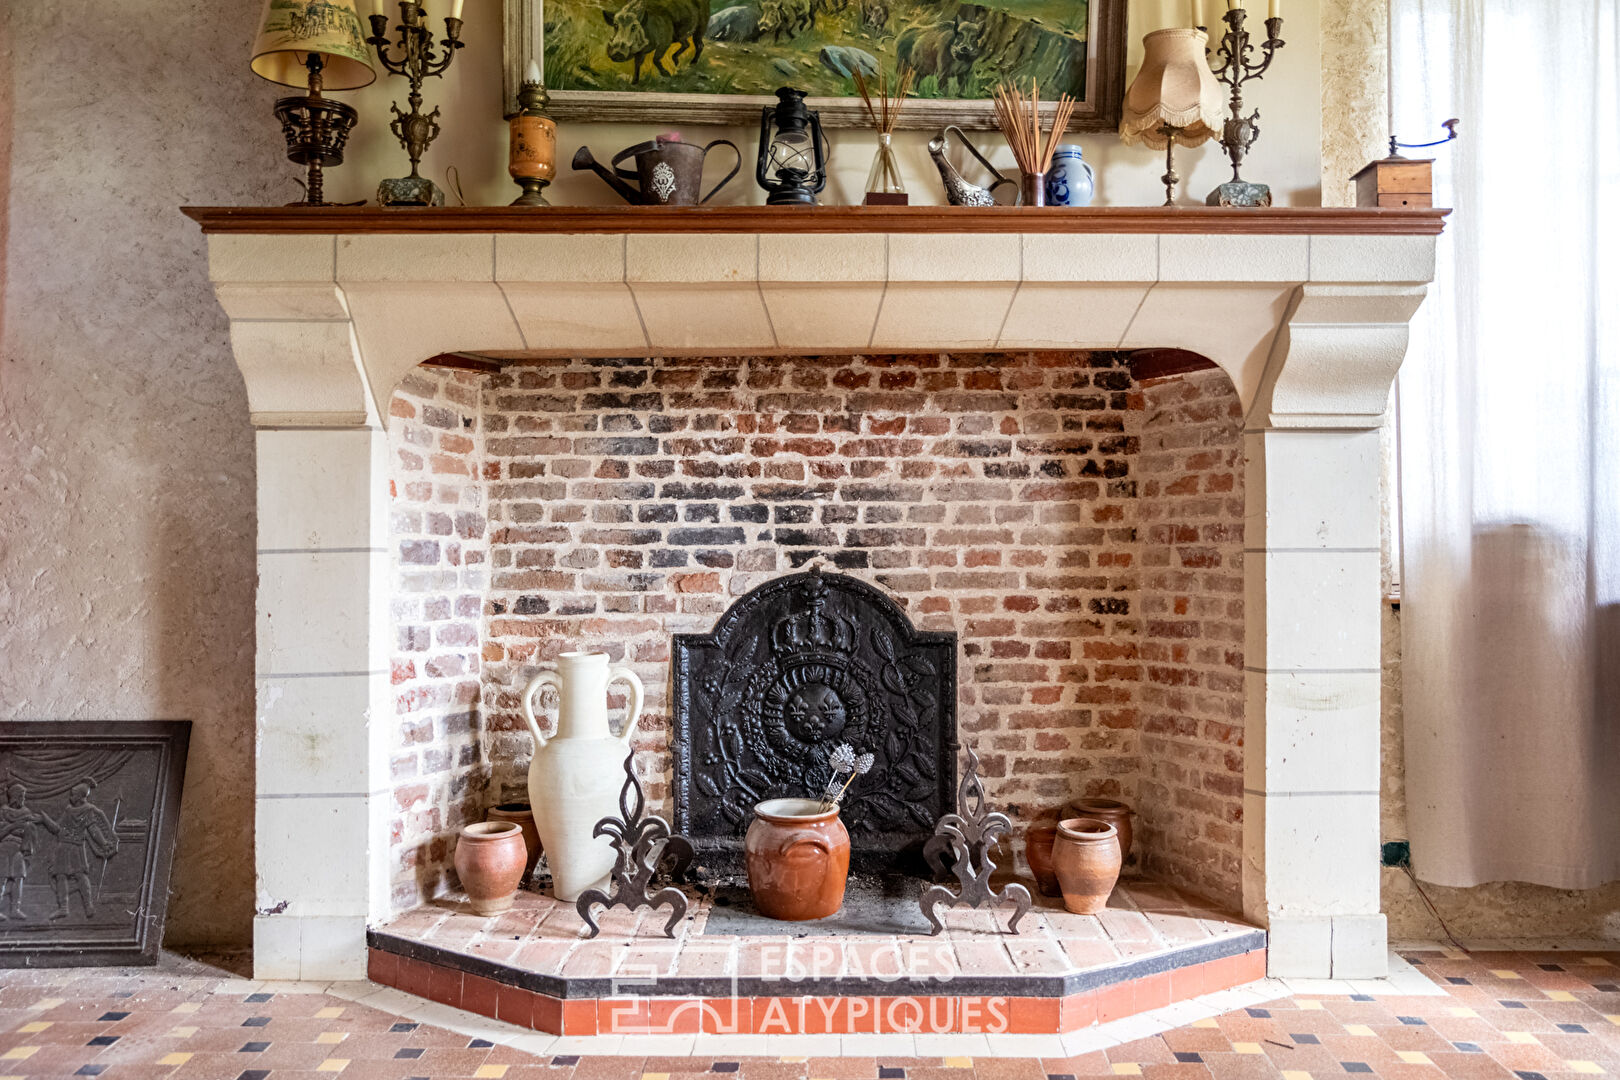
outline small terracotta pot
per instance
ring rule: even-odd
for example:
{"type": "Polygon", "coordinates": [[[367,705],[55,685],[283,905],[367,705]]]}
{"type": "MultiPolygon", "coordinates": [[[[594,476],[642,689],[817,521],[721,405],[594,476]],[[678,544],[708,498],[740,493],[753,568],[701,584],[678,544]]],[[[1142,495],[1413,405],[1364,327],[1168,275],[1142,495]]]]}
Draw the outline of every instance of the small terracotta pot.
{"type": "Polygon", "coordinates": [[[818,799],[784,798],[759,803],[745,836],[745,864],[749,885],[757,910],[771,918],[787,921],[804,921],[828,917],[841,909],[848,873],[851,841],[836,809],[824,811],[818,799]]]}
{"type": "Polygon", "coordinates": [[[523,880],[527,881],[531,878],[535,867],[542,852],[542,845],[531,808],[528,803],[514,802],[501,804],[489,809],[486,815],[486,821],[510,822],[519,825],[527,852],[523,880]]]}
{"type": "Polygon", "coordinates": [[[1066,908],[1072,913],[1094,915],[1103,911],[1119,876],[1121,861],[1117,830],[1112,825],[1096,819],[1072,818],[1059,823],[1053,857],[1054,868],[1059,881],[1066,908]]]}
{"type": "Polygon", "coordinates": [[[1119,836],[1122,866],[1130,857],[1133,840],[1132,820],[1134,812],[1128,803],[1106,798],[1083,798],[1071,802],[1066,808],[1065,817],[1087,818],[1104,821],[1114,826],[1119,836]]]}
{"type": "Polygon", "coordinates": [[[516,823],[488,821],[465,826],[461,831],[454,855],[454,865],[473,911],[480,915],[495,915],[510,909],[524,870],[527,853],[520,827],[516,823]]]}
{"type": "Polygon", "coordinates": [[[1061,890],[1053,864],[1054,846],[1057,835],[1057,826],[1053,824],[1035,824],[1025,829],[1024,839],[1026,860],[1036,880],[1038,890],[1042,896],[1054,897],[1060,895],[1061,890]]]}

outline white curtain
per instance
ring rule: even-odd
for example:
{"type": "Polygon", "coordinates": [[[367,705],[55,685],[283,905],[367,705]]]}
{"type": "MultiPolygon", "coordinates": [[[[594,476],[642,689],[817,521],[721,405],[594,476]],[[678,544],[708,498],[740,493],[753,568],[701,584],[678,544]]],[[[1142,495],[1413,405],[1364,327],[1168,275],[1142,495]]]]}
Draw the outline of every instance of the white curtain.
{"type": "Polygon", "coordinates": [[[1461,140],[1436,150],[1436,206],[1454,206],[1441,247],[1439,275],[1417,325],[1399,386],[1406,787],[1414,870],[1424,880],[1458,887],[1505,879],[1580,889],[1620,878],[1620,275],[1620,0],[1391,0],[1396,130],[1409,142],[1438,137],[1442,119],[1461,117],[1461,140]]]}

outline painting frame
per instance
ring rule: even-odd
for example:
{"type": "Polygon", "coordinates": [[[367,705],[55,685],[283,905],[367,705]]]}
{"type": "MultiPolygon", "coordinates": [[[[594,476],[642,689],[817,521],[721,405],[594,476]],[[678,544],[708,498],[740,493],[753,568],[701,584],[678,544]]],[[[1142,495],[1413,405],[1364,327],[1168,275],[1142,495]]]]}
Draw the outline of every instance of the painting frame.
{"type": "MultiPolygon", "coordinates": [[[[775,101],[771,95],[665,93],[654,91],[549,91],[549,115],[561,122],[686,123],[757,127],[762,107],[775,101]]],[[[1068,130],[1077,133],[1113,132],[1118,129],[1125,88],[1128,0],[1088,0],[1086,97],[1077,103],[1068,130]]],[[[531,57],[544,57],[544,0],[503,0],[504,33],[503,38],[504,107],[508,118],[518,112],[517,91],[531,57]]],[[[951,123],[969,130],[989,130],[997,127],[990,99],[913,98],[901,115],[898,128],[936,131],[951,123]]],[[[825,128],[871,126],[858,97],[809,97],[807,105],[818,112],[825,128]]],[[[1042,104],[1048,115],[1056,103],[1042,104]]]]}

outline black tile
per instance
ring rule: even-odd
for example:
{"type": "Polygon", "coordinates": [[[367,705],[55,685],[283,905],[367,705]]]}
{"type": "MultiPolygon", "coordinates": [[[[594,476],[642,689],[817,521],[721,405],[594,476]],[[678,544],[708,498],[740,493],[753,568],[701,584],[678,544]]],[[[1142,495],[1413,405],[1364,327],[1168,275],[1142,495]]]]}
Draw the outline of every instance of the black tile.
{"type": "Polygon", "coordinates": [[[1588,1033],[1588,1029],[1582,1025],[1573,1023],[1559,1023],[1557,1026],[1561,1032],[1576,1034],[1583,1034],[1588,1033]]]}
{"type": "Polygon", "coordinates": [[[1452,985],[1472,985],[1471,981],[1464,977],[1454,976],[1446,977],[1446,981],[1452,985]]]}
{"type": "Polygon", "coordinates": [[[1539,964],[1538,966],[1541,970],[1551,972],[1563,972],[1565,968],[1558,964],[1539,964]]]}
{"type": "Polygon", "coordinates": [[[485,1048],[492,1048],[495,1044],[491,1041],[474,1037],[468,1044],[468,1049],[485,1048]]]}
{"type": "Polygon", "coordinates": [[[1526,1071],[1516,1070],[1515,1075],[1521,1080],[1547,1080],[1543,1073],[1532,1071],[1526,1071]]]}
{"type": "Polygon", "coordinates": [[[245,1019],[241,1026],[248,1027],[264,1027],[270,1022],[271,1018],[264,1016],[256,1016],[245,1019]]]}
{"type": "Polygon", "coordinates": [[[104,1035],[97,1036],[88,1041],[87,1046],[108,1046],[114,1044],[119,1040],[120,1036],[113,1036],[104,1035]]]}
{"type": "Polygon", "coordinates": [[[717,1061],[713,1063],[711,1071],[718,1073],[735,1073],[739,1071],[740,1063],[735,1061],[717,1061]]]}
{"type": "Polygon", "coordinates": [[[1249,1016],[1253,1018],[1270,1018],[1271,1014],[1269,1010],[1262,1008],[1249,1008],[1245,1010],[1249,1016]]]}
{"type": "Polygon", "coordinates": [[[1369,1002],[1374,1000],[1373,995],[1359,994],[1350,994],[1350,1000],[1360,1002],[1369,1002]]]}
{"type": "Polygon", "coordinates": [[[419,1024],[410,1022],[400,1022],[392,1025],[388,1030],[393,1033],[411,1032],[416,1030],[419,1024]]]}
{"type": "Polygon", "coordinates": [[[1072,1074],[1047,1074],[1047,1080],[1075,1080],[1075,1076],[1072,1074]]]}
{"type": "Polygon", "coordinates": [[[119,991],[111,994],[110,996],[116,999],[126,999],[134,996],[134,991],[119,991]]]}
{"type": "Polygon", "coordinates": [[[1613,993],[1620,992],[1620,985],[1609,983],[1603,983],[1599,984],[1595,983],[1593,986],[1595,990],[1606,993],[1613,993]]]}
{"type": "Polygon", "coordinates": [[[550,1064],[557,1066],[572,1066],[577,1065],[580,1059],[578,1055],[563,1055],[551,1057],[550,1064]]]}
{"type": "Polygon", "coordinates": [[[1525,1009],[1529,1007],[1521,1001],[1512,1000],[1499,1000],[1498,1003],[1501,1007],[1512,1009],[1525,1009]]]}
{"type": "Polygon", "coordinates": [[[1398,1021],[1407,1026],[1427,1026],[1425,1021],[1421,1018],[1409,1016],[1397,1016],[1398,1021]]]}
{"type": "Polygon", "coordinates": [[[904,1080],[905,1075],[905,1069],[901,1067],[880,1067],[878,1071],[879,1080],[904,1080]]]}
{"type": "Polygon", "coordinates": [[[1204,1060],[1199,1052],[1174,1052],[1174,1057],[1178,1063],[1200,1063],[1204,1060]]]}
{"type": "Polygon", "coordinates": [[[108,1022],[114,1022],[123,1020],[130,1015],[127,1011],[109,1011],[98,1017],[99,1021],[108,1022]]]}
{"type": "Polygon", "coordinates": [[[1367,1063],[1351,1061],[1352,1062],[1340,1062],[1346,1072],[1359,1074],[1366,1073],[1372,1073],[1373,1069],[1367,1063]]]}
{"type": "Polygon", "coordinates": [[[73,1074],[77,1076],[97,1076],[104,1072],[108,1066],[103,1064],[88,1064],[83,1066],[73,1074]]]}
{"type": "Polygon", "coordinates": [[[236,1080],[268,1080],[270,1074],[270,1070],[256,1069],[251,1070],[246,1070],[240,1073],[236,1080]]]}
{"type": "Polygon", "coordinates": [[[266,992],[257,992],[249,995],[242,1000],[247,1003],[261,1003],[270,1001],[274,995],[266,992]]]}
{"type": "Polygon", "coordinates": [[[1320,1045],[1320,1040],[1317,1035],[1309,1033],[1300,1033],[1298,1034],[1290,1034],[1290,1038],[1297,1044],[1302,1045],[1320,1045]]]}
{"type": "Polygon", "coordinates": [[[394,1059],[418,1059],[424,1054],[424,1048],[407,1047],[399,1049],[394,1055],[394,1059]]]}
{"type": "Polygon", "coordinates": [[[1466,1053],[1484,1053],[1482,1047],[1475,1043],[1469,1042],[1457,1042],[1452,1044],[1459,1051],[1466,1053]]]}
{"type": "Polygon", "coordinates": [[[256,1053],[260,1053],[267,1049],[271,1044],[267,1041],[252,1041],[245,1043],[237,1052],[256,1053]]]}

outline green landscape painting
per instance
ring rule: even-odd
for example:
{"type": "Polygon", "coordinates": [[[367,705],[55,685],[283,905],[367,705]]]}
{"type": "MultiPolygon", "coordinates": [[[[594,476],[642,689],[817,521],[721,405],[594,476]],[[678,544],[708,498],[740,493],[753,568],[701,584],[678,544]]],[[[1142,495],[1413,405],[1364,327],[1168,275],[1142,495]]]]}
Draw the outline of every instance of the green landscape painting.
{"type": "Polygon", "coordinates": [[[789,84],[823,99],[855,96],[854,73],[894,72],[903,64],[916,70],[915,98],[984,100],[998,81],[1013,79],[1026,88],[1038,81],[1043,101],[1065,92],[1085,100],[1091,0],[983,0],[975,3],[921,0],[543,0],[545,77],[549,90],[682,95],[763,96],[789,84]]]}

